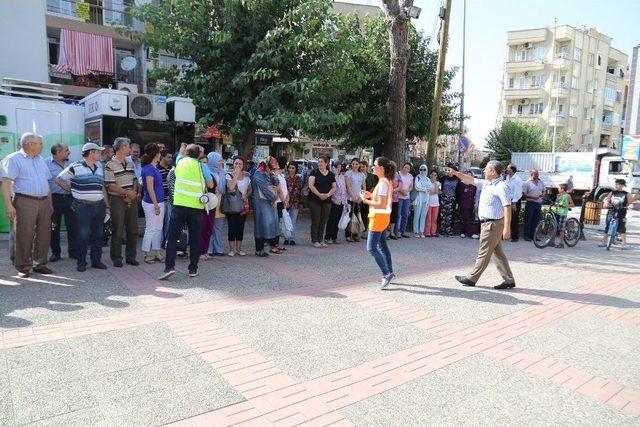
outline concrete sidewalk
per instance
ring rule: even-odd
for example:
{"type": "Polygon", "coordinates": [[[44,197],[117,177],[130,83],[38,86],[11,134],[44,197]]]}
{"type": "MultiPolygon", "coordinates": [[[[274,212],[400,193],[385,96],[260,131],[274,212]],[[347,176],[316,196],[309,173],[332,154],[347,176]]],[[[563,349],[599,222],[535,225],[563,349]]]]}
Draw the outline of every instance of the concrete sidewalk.
{"type": "MultiPolygon", "coordinates": [[[[6,245],[0,251],[0,306],[3,360],[0,364],[0,425],[160,425],[174,423],[185,425],[429,425],[512,424],[639,425],[640,419],[640,302],[640,219],[635,211],[629,218],[630,250],[597,248],[599,227],[588,227],[587,238],[574,248],[541,250],[526,242],[505,243],[518,285],[508,292],[491,288],[501,280],[492,264],[475,288],[460,287],[452,278],[471,269],[478,241],[456,238],[390,240],[397,279],[386,292],[378,290],[378,272],[363,243],[343,243],[323,249],[311,248],[308,239],[308,221],[300,223],[298,245],[271,257],[221,257],[201,262],[198,278],[186,278],[186,261],[179,261],[178,272],[168,283],[155,280],[163,267],[159,264],[107,269],[76,273],[74,263],[66,259],[52,265],[55,275],[17,279],[9,263],[6,245]]],[[[252,226],[248,224],[245,251],[252,253],[252,226]]]]}

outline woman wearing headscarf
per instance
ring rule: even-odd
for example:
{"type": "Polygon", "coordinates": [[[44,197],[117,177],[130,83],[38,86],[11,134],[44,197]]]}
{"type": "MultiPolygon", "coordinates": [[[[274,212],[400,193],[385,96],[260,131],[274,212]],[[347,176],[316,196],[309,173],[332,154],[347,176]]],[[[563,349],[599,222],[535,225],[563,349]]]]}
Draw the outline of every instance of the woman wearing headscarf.
{"type": "MultiPolygon", "coordinates": [[[[215,210],[208,211],[210,212],[203,211],[202,222],[200,234],[200,255],[201,259],[205,260],[209,259],[209,255],[207,253],[208,246],[213,232],[215,220],[215,210]]],[[[204,180],[212,183],[212,187],[208,187],[210,192],[216,193],[216,181],[213,177],[210,170],[207,165],[207,159],[204,155],[204,151],[201,147],[199,160],[201,163],[201,168],[204,180]]]]}
{"type": "Polygon", "coordinates": [[[414,189],[416,190],[417,194],[413,202],[414,206],[413,227],[414,237],[419,238],[425,238],[424,231],[426,224],[426,219],[429,208],[429,190],[432,185],[428,175],[428,169],[426,163],[419,166],[419,173],[414,180],[414,189]]]}
{"type": "Polygon", "coordinates": [[[278,219],[276,204],[278,198],[277,189],[278,182],[272,174],[269,165],[276,160],[269,156],[265,162],[261,162],[258,166],[251,179],[254,210],[254,233],[256,250],[255,255],[266,258],[268,254],[264,249],[266,243],[273,245],[279,234],[278,219]]]}
{"type": "MultiPolygon", "coordinates": [[[[459,193],[458,188],[460,181],[456,176],[447,176],[441,178],[442,192],[440,199],[440,216],[441,220],[440,227],[440,234],[452,237],[453,235],[454,218],[456,209],[457,197],[459,193]]],[[[457,169],[454,165],[450,164],[447,166],[457,171],[457,169]]]]}
{"type": "Polygon", "coordinates": [[[342,174],[342,163],[338,160],[334,160],[332,171],[334,173],[337,190],[331,197],[331,209],[327,223],[324,240],[325,243],[330,244],[336,244],[338,235],[338,225],[343,212],[344,207],[347,203],[348,199],[347,191],[346,176],[342,174]]]}
{"type": "Polygon", "coordinates": [[[220,210],[222,197],[226,191],[226,174],[224,168],[224,160],[220,154],[216,152],[210,152],[207,156],[207,165],[213,177],[216,184],[216,195],[219,201],[218,205],[215,211],[215,218],[212,236],[208,245],[208,251],[210,255],[219,256],[225,256],[224,249],[222,244],[224,224],[224,219],[225,217],[220,210]]]}

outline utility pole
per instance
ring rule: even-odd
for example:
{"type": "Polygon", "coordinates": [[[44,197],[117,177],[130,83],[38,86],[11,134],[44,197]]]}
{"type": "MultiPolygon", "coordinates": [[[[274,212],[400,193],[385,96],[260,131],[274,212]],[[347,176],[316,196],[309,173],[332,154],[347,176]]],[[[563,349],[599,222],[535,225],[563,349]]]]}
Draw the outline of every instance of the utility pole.
{"type": "Polygon", "coordinates": [[[439,128],[440,115],[444,77],[446,56],[448,43],[448,34],[451,8],[452,0],[446,0],[444,8],[441,8],[440,18],[443,20],[440,35],[440,43],[439,54],[436,73],[436,80],[431,120],[429,139],[427,150],[427,164],[434,165],[435,146],[439,128]]]}
{"type": "MultiPolygon", "coordinates": [[[[460,115],[460,137],[464,136],[464,110],[465,88],[465,74],[466,70],[465,66],[466,40],[466,0],[464,0],[463,7],[463,38],[462,61],[462,79],[461,92],[460,115]]],[[[461,168],[462,158],[462,153],[460,145],[458,147],[458,167],[461,168]]]]}
{"type": "MultiPolygon", "coordinates": [[[[563,84],[560,79],[560,71],[558,70],[556,74],[557,80],[556,84],[557,86],[556,90],[555,111],[555,120],[553,128],[552,145],[552,153],[556,153],[557,129],[559,117],[559,102],[560,92],[564,90],[563,84]]],[[[557,19],[554,17],[553,47],[553,57],[552,64],[554,64],[557,56],[556,49],[556,41],[557,23],[557,19]]]]}

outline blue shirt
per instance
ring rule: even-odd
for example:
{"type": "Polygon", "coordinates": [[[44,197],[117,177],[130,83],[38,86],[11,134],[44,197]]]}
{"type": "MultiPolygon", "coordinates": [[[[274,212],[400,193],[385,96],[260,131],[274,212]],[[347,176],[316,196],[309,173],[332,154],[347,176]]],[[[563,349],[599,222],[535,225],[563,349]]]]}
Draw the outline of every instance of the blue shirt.
{"type": "MultiPolygon", "coordinates": [[[[50,171],[52,177],[49,181],[50,186],[52,194],[70,195],[68,192],[57,184],[55,178],[59,176],[62,171],[69,166],[69,161],[65,160],[62,167],[52,158],[48,158],[46,161],[50,171]]],[[[66,183],[70,185],[70,181],[67,179],[63,179],[66,183]]]]}
{"type": "Polygon", "coordinates": [[[70,180],[72,194],[74,199],[96,202],[104,199],[104,192],[105,186],[104,171],[101,162],[96,162],[93,168],[89,167],[84,160],[72,164],[63,170],[57,177],[63,180],[70,180]]]}
{"type": "Polygon", "coordinates": [[[143,184],[143,201],[150,204],[153,203],[147,190],[147,186],[146,179],[149,176],[153,178],[153,187],[157,202],[161,203],[165,201],[165,197],[162,179],[162,176],[160,172],[157,167],[152,164],[148,164],[141,168],[141,176],[143,184]]]}
{"type": "Polygon", "coordinates": [[[48,166],[44,158],[39,155],[30,158],[22,149],[7,156],[4,161],[4,177],[13,181],[13,189],[14,193],[27,195],[37,197],[43,197],[49,195],[50,191],[49,185],[49,181],[52,177],[48,166]]]}
{"type": "Polygon", "coordinates": [[[481,220],[494,219],[500,219],[504,217],[504,207],[511,206],[511,200],[510,193],[505,182],[500,177],[491,181],[483,179],[475,179],[474,182],[480,194],[478,205],[478,215],[481,220]]]}

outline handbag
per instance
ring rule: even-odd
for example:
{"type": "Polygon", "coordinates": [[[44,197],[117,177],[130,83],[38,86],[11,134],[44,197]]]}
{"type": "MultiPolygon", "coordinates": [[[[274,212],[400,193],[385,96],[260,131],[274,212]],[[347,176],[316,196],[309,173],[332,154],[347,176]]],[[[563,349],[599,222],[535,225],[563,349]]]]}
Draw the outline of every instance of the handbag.
{"type": "Polygon", "coordinates": [[[362,233],[366,231],[366,226],[365,226],[360,212],[358,212],[356,216],[358,229],[357,234],[362,233]]]}
{"type": "Polygon", "coordinates": [[[353,212],[350,217],[349,232],[352,234],[359,234],[360,232],[360,227],[358,222],[358,218],[357,213],[353,212]]]}
{"type": "Polygon", "coordinates": [[[346,204],[348,205],[344,205],[343,211],[340,219],[338,224],[338,228],[341,230],[345,230],[348,226],[351,220],[350,217],[351,209],[350,205],[346,204]]]}
{"type": "Polygon", "coordinates": [[[233,214],[237,214],[241,213],[244,209],[244,203],[241,195],[238,191],[234,190],[232,191],[228,191],[223,195],[221,207],[221,212],[226,215],[233,214]]]}

